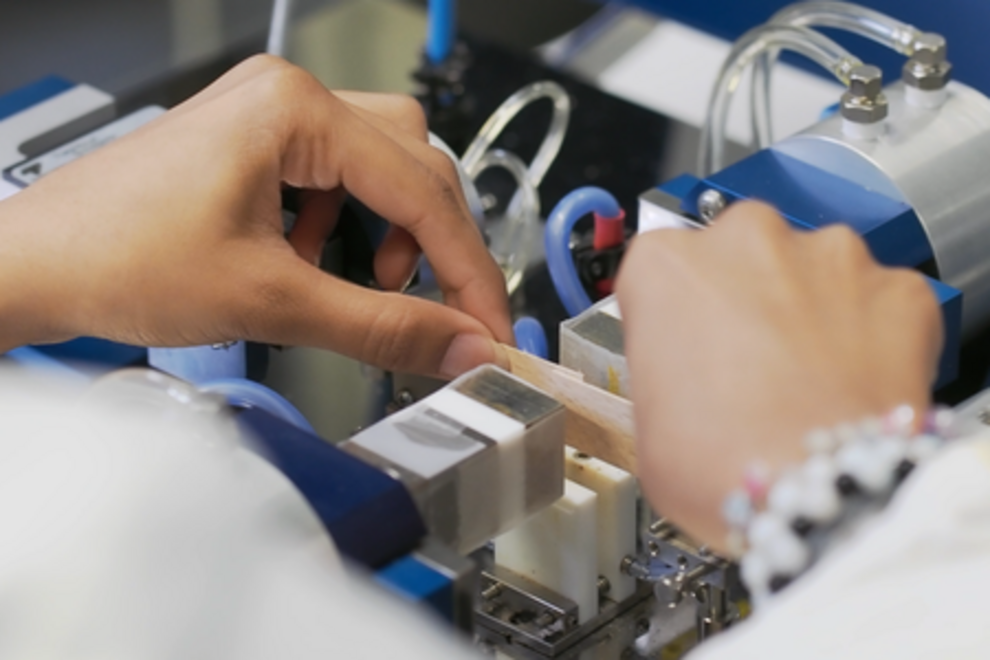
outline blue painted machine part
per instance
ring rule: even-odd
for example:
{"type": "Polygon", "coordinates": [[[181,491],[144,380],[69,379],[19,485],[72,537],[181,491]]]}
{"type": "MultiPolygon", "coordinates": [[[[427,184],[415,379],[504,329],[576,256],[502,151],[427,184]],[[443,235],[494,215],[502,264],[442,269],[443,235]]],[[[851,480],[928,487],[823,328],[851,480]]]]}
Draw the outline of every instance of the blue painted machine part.
{"type": "Polygon", "coordinates": [[[228,378],[208,381],[197,384],[198,389],[202,391],[216,393],[225,397],[232,406],[240,408],[259,408],[278,418],[283,420],[312,435],[318,435],[304,415],[290,402],[278,393],[264,385],[244,378],[228,378]]]}
{"type": "Polygon", "coordinates": [[[73,88],[76,84],[57,76],[50,76],[6,93],[0,96],[0,121],[56,96],[73,88]]]}
{"type": "Polygon", "coordinates": [[[721,191],[729,203],[742,199],[758,199],[772,204],[794,225],[803,229],[818,229],[828,225],[841,223],[849,225],[863,237],[878,261],[891,266],[918,267],[933,259],[933,253],[925,231],[910,205],[888,197],[771,149],[759,152],[697,183],[683,201],[683,209],[697,216],[697,198],[706,189],[713,188],[721,191]]]}
{"type": "Polygon", "coordinates": [[[427,57],[432,64],[438,64],[446,60],[452,52],[456,35],[456,0],[428,0],[428,15],[427,38],[425,50],[427,57]]]}
{"type": "Polygon", "coordinates": [[[246,347],[245,342],[240,341],[228,346],[199,346],[179,348],[148,348],[148,365],[194,384],[221,379],[243,379],[247,376],[246,347]]]}
{"type": "MultiPolygon", "coordinates": [[[[861,235],[878,261],[887,265],[917,268],[935,274],[933,252],[922,225],[911,207],[900,200],[895,200],[768,148],[759,152],[703,180],[685,174],[658,187],[661,191],[681,200],[681,209],[687,214],[698,218],[697,198],[707,189],[719,190],[729,203],[744,199],[757,199],[775,206],[789,222],[801,229],[816,229],[840,222],[849,225],[861,235]]],[[[928,278],[941,306],[945,331],[944,346],[936,388],[952,382],[958,375],[962,325],[962,295],[960,291],[933,278],[928,278]]]]}
{"type": "Polygon", "coordinates": [[[409,553],[419,545],[427,530],[409,493],[399,481],[315,436],[258,408],[238,410],[237,419],[242,428],[254,438],[258,453],[282,471],[305,498],[327,529],[341,553],[350,559],[375,570],[409,553]]]}
{"type": "Polygon", "coordinates": [[[449,621],[454,623],[455,593],[455,581],[411,555],[399,559],[387,565],[375,574],[374,580],[396,594],[412,602],[425,604],[449,621]]]}
{"type": "Polygon", "coordinates": [[[25,366],[35,366],[60,372],[67,377],[76,378],[83,375],[88,379],[93,376],[122,368],[146,365],[147,349],[94,338],[80,338],[71,341],[55,344],[22,347],[8,352],[7,357],[25,366]]]}

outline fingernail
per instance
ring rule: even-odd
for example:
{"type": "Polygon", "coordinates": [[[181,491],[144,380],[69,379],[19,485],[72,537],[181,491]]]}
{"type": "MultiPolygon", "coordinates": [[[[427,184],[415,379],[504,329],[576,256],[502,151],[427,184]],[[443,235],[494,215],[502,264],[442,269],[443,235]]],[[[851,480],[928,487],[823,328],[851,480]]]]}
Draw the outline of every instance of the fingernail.
{"type": "Polygon", "coordinates": [[[462,334],[455,337],[448,349],[439,369],[440,376],[449,379],[455,378],[483,364],[492,363],[503,368],[508,368],[508,360],[503,350],[493,341],[477,334],[462,334]]]}

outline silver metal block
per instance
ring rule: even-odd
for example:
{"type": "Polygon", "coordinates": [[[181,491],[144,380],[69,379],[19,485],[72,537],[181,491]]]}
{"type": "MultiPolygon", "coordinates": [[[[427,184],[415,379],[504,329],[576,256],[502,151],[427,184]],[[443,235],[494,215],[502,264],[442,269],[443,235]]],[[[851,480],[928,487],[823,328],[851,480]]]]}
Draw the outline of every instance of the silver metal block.
{"type": "Polygon", "coordinates": [[[399,478],[410,491],[431,534],[464,555],[558,500],[564,490],[564,407],[555,400],[521,380],[491,365],[472,371],[441,390],[381,421],[340,446],[345,450],[399,478]]]}

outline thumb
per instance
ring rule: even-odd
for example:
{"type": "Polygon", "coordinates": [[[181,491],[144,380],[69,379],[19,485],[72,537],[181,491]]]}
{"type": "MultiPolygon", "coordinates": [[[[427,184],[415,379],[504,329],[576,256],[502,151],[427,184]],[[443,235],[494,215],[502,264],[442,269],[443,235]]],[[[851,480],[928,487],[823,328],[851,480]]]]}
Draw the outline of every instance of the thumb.
{"type": "Polygon", "coordinates": [[[370,290],[328,275],[292,255],[285,264],[278,295],[258,296],[274,303],[252,315],[258,327],[248,329],[252,339],[278,344],[326,348],[387,370],[414,373],[450,379],[487,362],[508,368],[507,355],[482,323],[465,313],[438,303],[397,293],[370,290]]]}

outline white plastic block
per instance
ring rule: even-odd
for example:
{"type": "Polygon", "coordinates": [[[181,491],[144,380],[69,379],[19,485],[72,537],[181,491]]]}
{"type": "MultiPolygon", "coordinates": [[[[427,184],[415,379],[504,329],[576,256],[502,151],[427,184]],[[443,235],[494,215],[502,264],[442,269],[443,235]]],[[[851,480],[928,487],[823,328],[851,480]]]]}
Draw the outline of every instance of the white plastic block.
{"type": "Polygon", "coordinates": [[[669,210],[641,198],[639,202],[637,233],[641,234],[660,229],[684,229],[691,228],[691,224],[687,222],[685,218],[669,210]]]}
{"type": "Polygon", "coordinates": [[[560,327],[560,365],[581,373],[587,382],[617,395],[628,398],[630,394],[628,367],[624,351],[624,342],[622,322],[616,298],[611,295],[577,316],[562,323],[560,327]]]}
{"type": "Polygon", "coordinates": [[[635,579],[621,572],[623,558],[636,555],[636,543],[637,483],[633,475],[604,461],[585,455],[568,446],[565,451],[565,474],[567,478],[595,492],[597,496],[597,534],[598,574],[608,580],[610,587],[606,597],[619,603],[633,594],[636,588],[635,579]]]}
{"type": "Polygon", "coordinates": [[[574,601],[578,606],[579,622],[583,623],[598,614],[598,604],[597,511],[598,498],[594,491],[569,480],[565,482],[564,496],[551,506],[495,540],[495,563],[538,583],[574,601]]]}

